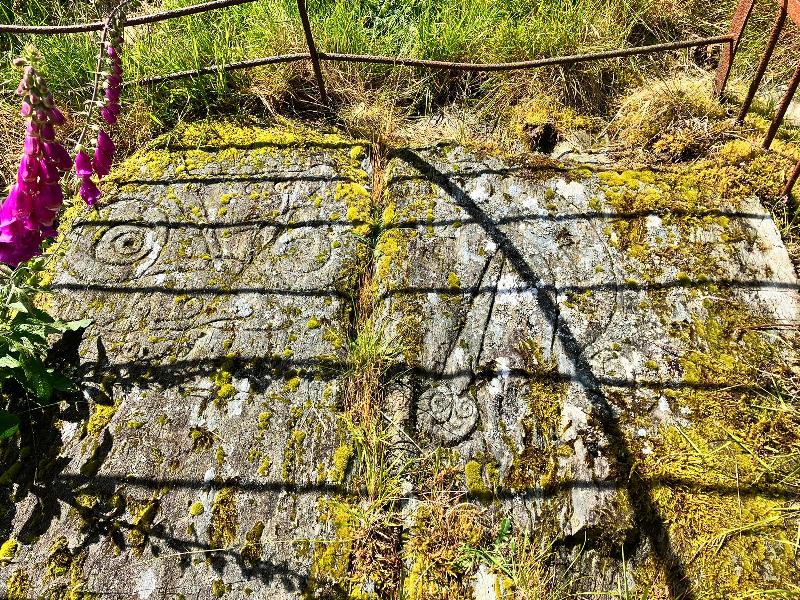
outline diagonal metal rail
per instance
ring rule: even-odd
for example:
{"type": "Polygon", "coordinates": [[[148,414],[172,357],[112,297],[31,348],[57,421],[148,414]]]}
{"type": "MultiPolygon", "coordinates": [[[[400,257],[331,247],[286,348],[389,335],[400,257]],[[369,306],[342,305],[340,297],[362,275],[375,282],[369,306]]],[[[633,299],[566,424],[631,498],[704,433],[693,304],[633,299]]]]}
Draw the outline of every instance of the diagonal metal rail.
{"type": "Polygon", "coordinates": [[[308,14],[305,0],[297,0],[298,8],[310,57],[315,78],[319,89],[321,102],[324,106],[328,106],[328,100],[320,64],[320,58],[315,44],[308,14]]]}

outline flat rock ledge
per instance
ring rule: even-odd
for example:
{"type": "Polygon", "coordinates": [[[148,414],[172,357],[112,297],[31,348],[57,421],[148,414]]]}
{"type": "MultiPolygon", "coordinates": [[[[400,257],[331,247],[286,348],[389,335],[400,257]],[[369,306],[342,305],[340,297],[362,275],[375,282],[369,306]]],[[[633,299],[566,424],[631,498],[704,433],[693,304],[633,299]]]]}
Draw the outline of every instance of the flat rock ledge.
{"type": "Polygon", "coordinates": [[[83,393],[37,413],[30,430],[3,448],[1,569],[9,598],[261,598],[501,598],[539,582],[543,598],[576,592],[649,594],[652,598],[712,598],[799,589],[797,479],[790,480],[800,446],[799,410],[769,386],[797,367],[791,328],[800,318],[796,275],[772,218],[741,177],[760,167],[720,155],[690,166],[638,171],[564,164],[533,156],[504,158],[478,149],[444,146],[376,151],[367,143],[286,124],[269,130],[205,122],[185,127],[126,161],[109,179],[110,190],[97,212],[71,211],[54,252],[52,310],[65,319],[94,319],[85,332],[59,342],[57,359],[74,365],[83,393]]]}

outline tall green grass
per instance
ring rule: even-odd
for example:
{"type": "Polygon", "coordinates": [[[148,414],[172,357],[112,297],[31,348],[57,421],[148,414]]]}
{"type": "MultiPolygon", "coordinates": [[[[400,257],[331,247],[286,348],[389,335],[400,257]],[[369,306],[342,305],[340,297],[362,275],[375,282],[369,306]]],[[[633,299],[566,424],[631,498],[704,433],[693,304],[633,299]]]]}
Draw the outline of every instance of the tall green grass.
{"type": "MultiPolygon", "coordinates": [[[[308,7],[319,49],[335,52],[370,53],[431,59],[500,62],[600,50],[675,39],[679,37],[717,34],[726,31],[736,0],[725,0],[710,7],[707,1],[604,0],[311,0],[308,7]]],[[[661,72],[684,54],[584,64],[529,73],[473,75],[371,65],[325,64],[324,69],[335,102],[352,103],[371,90],[392,88],[396,101],[419,113],[458,97],[477,98],[492,96],[505,103],[542,91],[600,109],[640,72],[661,72]]],[[[132,79],[275,54],[306,50],[295,0],[263,0],[255,3],[130,29],[124,59],[127,79],[132,79]]],[[[233,110],[257,97],[271,104],[315,100],[316,94],[308,64],[298,63],[181,80],[154,87],[129,89],[126,102],[149,109],[155,122],[168,126],[184,115],[233,110]]],[[[10,60],[25,44],[34,43],[44,58],[42,69],[61,102],[74,111],[80,110],[92,78],[97,34],[76,34],[65,36],[5,36],[0,39],[0,88],[7,93],[15,88],[17,75],[10,66],[10,60]]],[[[57,3],[29,0],[12,17],[19,23],[61,23],[101,17],[103,4],[76,2],[57,3]]],[[[738,67],[743,74],[750,72],[775,8],[766,1],[758,6],[738,67]]],[[[792,61],[786,48],[796,49],[791,27],[771,76],[784,76],[792,61]]],[[[190,5],[198,0],[166,0],[149,5],[147,11],[190,5]]]]}

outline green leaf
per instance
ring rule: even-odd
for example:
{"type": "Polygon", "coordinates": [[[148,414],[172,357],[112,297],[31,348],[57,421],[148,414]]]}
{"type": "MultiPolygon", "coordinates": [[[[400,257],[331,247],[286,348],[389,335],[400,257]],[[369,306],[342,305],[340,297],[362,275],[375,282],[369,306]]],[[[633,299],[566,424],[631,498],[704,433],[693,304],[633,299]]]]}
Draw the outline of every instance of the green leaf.
{"type": "Polygon", "coordinates": [[[49,380],[51,385],[54,390],[66,392],[72,392],[77,390],[77,386],[69,377],[49,369],[49,380]]]}
{"type": "Polygon", "coordinates": [[[40,402],[48,401],[52,394],[52,387],[49,374],[39,359],[31,358],[24,361],[22,366],[25,374],[25,381],[20,382],[29,390],[33,393],[40,402]]]}
{"type": "Polygon", "coordinates": [[[510,534],[512,526],[512,522],[509,518],[505,518],[502,522],[499,531],[496,542],[498,545],[504,542],[510,534]]]}
{"type": "Polygon", "coordinates": [[[11,341],[13,349],[19,352],[32,354],[37,350],[29,336],[25,335],[21,331],[13,330],[5,337],[11,341]]]}
{"type": "Polygon", "coordinates": [[[20,361],[13,357],[9,355],[0,356],[0,368],[10,368],[12,369],[20,367],[21,365],[20,361]]]}
{"type": "Polygon", "coordinates": [[[28,308],[22,303],[18,301],[7,304],[7,308],[17,311],[21,313],[29,313],[28,308]]]}
{"type": "Polygon", "coordinates": [[[47,335],[48,335],[45,324],[36,322],[32,323],[27,323],[21,324],[17,327],[17,331],[31,338],[37,338],[43,342],[47,341],[47,335]]]}
{"type": "Polygon", "coordinates": [[[93,319],[84,319],[82,320],[72,321],[64,323],[65,329],[72,331],[76,331],[85,328],[89,326],[93,323],[93,319]]]}
{"type": "Polygon", "coordinates": [[[19,417],[15,414],[4,410],[0,410],[0,439],[4,439],[12,437],[19,429],[19,417]]]}

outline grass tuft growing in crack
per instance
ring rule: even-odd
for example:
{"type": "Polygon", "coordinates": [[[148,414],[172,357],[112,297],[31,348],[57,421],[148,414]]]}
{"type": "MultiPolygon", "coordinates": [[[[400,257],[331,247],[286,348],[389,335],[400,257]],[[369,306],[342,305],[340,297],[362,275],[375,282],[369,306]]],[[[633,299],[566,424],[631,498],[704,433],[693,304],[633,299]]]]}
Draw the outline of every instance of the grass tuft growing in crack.
{"type": "Polygon", "coordinates": [[[373,318],[369,318],[359,329],[355,338],[350,340],[344,397],[345,408],[351,415],[359,417],[363,425],[370,426],[376,419],[377,412],[381,406],[381,397],[383,393],[385,376],[404,353],[405,348],[402,340],[373,318]]]}

